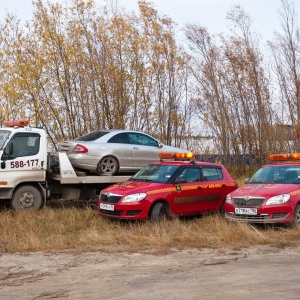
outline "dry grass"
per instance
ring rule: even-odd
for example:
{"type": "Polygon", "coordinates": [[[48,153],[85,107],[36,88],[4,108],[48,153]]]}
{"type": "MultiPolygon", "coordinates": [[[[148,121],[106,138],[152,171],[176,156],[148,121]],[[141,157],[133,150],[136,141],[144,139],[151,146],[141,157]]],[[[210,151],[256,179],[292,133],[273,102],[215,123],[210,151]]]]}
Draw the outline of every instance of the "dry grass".
{"type": "Polygon", "coordinates": [[[81,208],[71,207],[46,207],[39,212],[28,212],[5,210],[0,211],[0,252],[55,251],[72,251],[76,252],[95,251],[115,252],[128,251],[149,251],[161,253],[177,249],[191,248],[238,249],[254,245],[270,245],[274,247],[300,246],[300,229],[294,229],[286,227],[271,227],[253,226],[246,224],[230,223],[218,215],[211,215],[195,218],[166,220],[162,223],[156,224],[149,222],[131,222],[110,220],[98,216],[96,211],[90,207],[81,208]]]}
{"type": "Polygon", "coordinates": [[[243,184],[244,186],[245,177],[238,177],[236,180],[238,184],[238,185],[240,188],[243,184]]]}

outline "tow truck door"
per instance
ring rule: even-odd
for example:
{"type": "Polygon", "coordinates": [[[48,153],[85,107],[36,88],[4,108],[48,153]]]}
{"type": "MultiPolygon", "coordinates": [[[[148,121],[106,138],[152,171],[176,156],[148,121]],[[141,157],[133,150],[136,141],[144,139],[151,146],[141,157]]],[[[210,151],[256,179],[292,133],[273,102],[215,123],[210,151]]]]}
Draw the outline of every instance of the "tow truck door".
{"type": "Polygon", "coordinates": [[[45,180],[47,164],[46,161],[46,153],[44,136],[40,132],[25,131],[21,131],[13,134],[5,146],[3,152],[1,159],[1,173],[2,180],[6,180],[10,186],[13,186],[20,182],[37,181],[41,182],[45,180]]]}

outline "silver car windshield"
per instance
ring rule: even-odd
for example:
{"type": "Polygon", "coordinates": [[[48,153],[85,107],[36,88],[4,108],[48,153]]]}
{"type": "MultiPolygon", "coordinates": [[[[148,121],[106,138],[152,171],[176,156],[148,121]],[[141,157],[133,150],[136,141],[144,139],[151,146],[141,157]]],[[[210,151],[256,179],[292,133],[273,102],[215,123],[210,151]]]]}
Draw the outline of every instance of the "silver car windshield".
{"type": "Polygon", "coordinates": [[[1,151],[5,142],[8,138],[11,132],[12,131],[6,130],[0,130],[0,147],[1,151]]]}
{"type": "Polygon", "coordinates": [[[144,167],[137,173],[131,177],[131,180],[138,181],[147,181],[152,182],[167,183],[167,182],[177,170],[178,170],[179,166],[173,165],[163,165],[151,164],[144,167]]]}
{"type": "Polygon", "coordinates": [[[300,183],[300,166],[270,166],[264,167],[260,169],[249,179],[247,183],[300,183]]]}

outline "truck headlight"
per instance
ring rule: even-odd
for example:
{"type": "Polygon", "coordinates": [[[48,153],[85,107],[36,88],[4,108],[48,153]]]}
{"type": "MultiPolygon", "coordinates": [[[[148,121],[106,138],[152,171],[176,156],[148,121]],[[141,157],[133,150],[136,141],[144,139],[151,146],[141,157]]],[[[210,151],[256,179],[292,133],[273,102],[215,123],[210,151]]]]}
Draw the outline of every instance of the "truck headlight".
{"type": "Polygon", "coordinates": [[[146,197],[146,193],[135,193],[137,194],[133,194],[125,196],[122,200],[123,203],[125,203],[138,202],[146,197]]]}
{"type": "Polygon", "coordinates": [[[287,202],[290,198],[290,195],[288,194],[283,194],[275,196],[274,196],[268,199],[266,203],[265,204],[265,205],[269,205],[280,204],[287,202]]]}

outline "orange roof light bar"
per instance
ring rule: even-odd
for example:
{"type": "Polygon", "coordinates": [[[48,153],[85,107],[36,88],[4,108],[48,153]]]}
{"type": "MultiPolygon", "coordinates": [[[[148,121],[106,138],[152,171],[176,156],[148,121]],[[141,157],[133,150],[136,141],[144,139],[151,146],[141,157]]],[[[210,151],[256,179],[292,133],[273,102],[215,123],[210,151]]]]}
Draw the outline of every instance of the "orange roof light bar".
{"type": "Polygon", "coordinates": [[[195,157],[195,153],[190,152],[186,153],[182,153],[178,152],[174,153],[168,152],[162,152],[164,153],[160,153],[159,156],[162,159],[194,159],[195,157]]]}
{"type": "Polygon", "coordinates": [[[167,152],[163,152],[165,153],[159,153],[159,157],[162,159],[174,159],[174,157],[173,153],[167,152]]]}
{"type": "Polygon", "coordinates": [[[269,156],[269,160],[276,161],[294,160],[300,160],[300,153],[294,153],[290,154],[270,154],[269,156]]]}
{"type": "Polygon", "coordinates": [[[177,159],[191,159],[195,158],[195,154],[191,152],[187,152],[189,153],[174,153],[174,157],[177,159]]]}
{"type": "Polygon", "coordinates": [[[29,125],[29,121],[27,120],[20,120],[18,121],[7,121],[3,122],[3,125],[6,127],[24,127],[29,125]]]}
{"type": "Polygon", "coordinates": [[[294,154],[290,154],[290,159],[295,160],[300,160],[300,153],[292,153],[294,154]]]}

